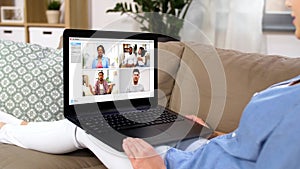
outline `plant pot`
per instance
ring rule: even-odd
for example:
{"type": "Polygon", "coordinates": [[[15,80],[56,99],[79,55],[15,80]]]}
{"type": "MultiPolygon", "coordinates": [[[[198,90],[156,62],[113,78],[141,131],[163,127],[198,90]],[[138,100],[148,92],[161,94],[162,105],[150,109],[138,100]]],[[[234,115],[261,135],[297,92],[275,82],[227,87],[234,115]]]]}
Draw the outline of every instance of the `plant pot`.
{"type": "Polygon", "coordinates": [[[49,24],[54,24],[59,23],[60,13],[60,11],[56,10],[47,10],[46,12],[47,20],[49,24]]]}

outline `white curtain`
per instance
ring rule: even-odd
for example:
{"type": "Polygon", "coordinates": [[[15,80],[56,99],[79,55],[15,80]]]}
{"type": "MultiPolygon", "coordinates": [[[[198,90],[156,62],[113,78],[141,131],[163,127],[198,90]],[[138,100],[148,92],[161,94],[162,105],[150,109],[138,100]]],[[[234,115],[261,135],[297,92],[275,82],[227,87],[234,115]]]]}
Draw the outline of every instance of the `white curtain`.
{"type": "Polygon", "coordinates": [[[187,39],[187,37],[194,37],[196,33],[194,29],[190,29],[191,24],[201,30],[212,44],[216,47],[221,48],[232,49],[241,51],[245,52],[249,52],[266,53],[266,41],[264,38],[262,31],[262,20],[263,14],[264,0],[193,0],[187,12],[185,19],[187,21],[184,25],[181,34],[184,39],[187,39]]]}

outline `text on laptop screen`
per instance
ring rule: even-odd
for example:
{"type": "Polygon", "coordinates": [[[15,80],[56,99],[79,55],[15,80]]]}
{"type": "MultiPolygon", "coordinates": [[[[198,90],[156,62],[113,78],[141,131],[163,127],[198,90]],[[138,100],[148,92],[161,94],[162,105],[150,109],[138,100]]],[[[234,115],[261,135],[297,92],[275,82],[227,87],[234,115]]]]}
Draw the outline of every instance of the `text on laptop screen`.
{"type": "Polygon", "coordinates": [[[88,103],[113,101],[120,100],[144,98],[154,97],[154,40],[122,39],[92,38],[85,38],[69,37],[69,80],[70,84],[69,89],[69,105],[72,105],[88,103]]]}

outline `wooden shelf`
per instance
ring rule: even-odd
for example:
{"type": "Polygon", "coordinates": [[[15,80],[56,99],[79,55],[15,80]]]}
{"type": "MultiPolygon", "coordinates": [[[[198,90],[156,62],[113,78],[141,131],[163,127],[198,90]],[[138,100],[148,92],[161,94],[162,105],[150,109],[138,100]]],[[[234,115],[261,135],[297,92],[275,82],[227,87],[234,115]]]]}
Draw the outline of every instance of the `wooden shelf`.
{"type": "MultiPolygon", "coordinates": [[[[25,41],[30,43],[30,33],[29,31],[31,27],[57,28],[72,28],[89,29],[89,11],[88,13],[89,5],[89,0],[64,0],[64,13],[60,14],[64,16],[64,23],[52,24],[47,23],[46,13],[48,0],[23,0],[24,10],[24,23],[4,23],[0,21],[0,27],[24,27],[25,33],[25,41]]],[[[15,0],[0,0],[0,6],[13,6],[17,5],[15,0]]]]}
{"type": "Polygon", "coordinates": [[[1,23],[0,21],[0,26],[24,26],[24,23],[1,23]]]}
{"type": "Polygon", "coordinates": [[[53,27],[64,28],[67,26],[64,24],[55,24],[41,23],[27,23],[26,25],[29,27],[53,27]]]}

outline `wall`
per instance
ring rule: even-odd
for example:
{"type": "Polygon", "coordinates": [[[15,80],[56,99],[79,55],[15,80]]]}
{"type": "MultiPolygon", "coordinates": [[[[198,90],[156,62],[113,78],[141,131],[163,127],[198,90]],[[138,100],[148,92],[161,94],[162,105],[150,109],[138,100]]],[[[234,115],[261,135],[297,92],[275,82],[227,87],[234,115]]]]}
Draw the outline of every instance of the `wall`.
{"type": "Polygon", "coordinates": [[[133,24],[127,24],[134,22],[132,18],[125,14],[121,16],[120,13],[106,13],[107,10],[113,8],[117,2],[130,2],[133,0],[91,0],[91,9],[92,7],[91,14],[91,27],[92,29],[111,30],[137,30],[138,26],[139,25],[133,24]]]}
{"type": "Polygon", "coordinates": [[[92,0],[91,4],[92,8],[91,13],[91,20],[92,24],[91,25],[92,29],[99,29],[112,21],[117,17],[121,14],[117,14],[111,13],[107,14],[105,11],[110,8],[113,8],[114,6],[115,0],[100,0],[102,1],[96,0],[92,0]]]}
{"type": "Polygon", "coordinates": [[[266,38],[267,44],[267,54],[271,54],[282,55],[292,57],[300,57],[300,40],[298,40],[295,36],[293,32],[265,32],[264,34],[266,38]]]}
{"type": "MultiPolygon", "coordinates": [[[[122,1],[122,0],[95,0],[91,0],[91,9],[92,7],[91,14],[92,17],[91,22],[91,29],[118,30],[138,30],[138,24],[127,24],[133,22],[133,20],[125,14],[122,16],[118,13],[106,13],[106,10],[113,8],[116,3],[122,1]]],[[[263,32],[267,42],[266,50],[267,54],[271,54],[282,55],[292,57],[300,57],[300,40],[296,39],[293,33],[275,32],[263,32]]],[[[131,2],[133,0],[123,0],[123,1],[131,2]]]]}

